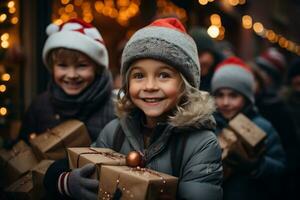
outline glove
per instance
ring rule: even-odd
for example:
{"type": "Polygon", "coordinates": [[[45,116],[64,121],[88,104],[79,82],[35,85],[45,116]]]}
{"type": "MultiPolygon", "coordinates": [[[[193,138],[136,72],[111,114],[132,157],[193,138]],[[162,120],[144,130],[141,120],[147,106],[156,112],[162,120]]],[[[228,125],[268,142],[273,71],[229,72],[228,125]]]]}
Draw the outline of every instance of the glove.
{"type": "Polygon", "coordinates": [[[99,181],[95,179],[89,178],[94,172],[95,170],[95,165],[90,163],[88,164],[87,164],[81,168],[76,169],[71,172],[70,172],[68,180],[68,186],[70,194],[73,198],[80,200],[87,199],[91,200],[95,199],[96,200],[98,191],[99,181]]]}
{"type": "Polygon", "coordinates": [[[227,159],[225,161],[226,165],[227,164],[235,170],[235,171],[240,172],[245,174],[249,174],[258,169],[261,158],[261,156],[257,157],[250,158],[246,158],[239,154],[235,152],[230,152],[227,159]]]}

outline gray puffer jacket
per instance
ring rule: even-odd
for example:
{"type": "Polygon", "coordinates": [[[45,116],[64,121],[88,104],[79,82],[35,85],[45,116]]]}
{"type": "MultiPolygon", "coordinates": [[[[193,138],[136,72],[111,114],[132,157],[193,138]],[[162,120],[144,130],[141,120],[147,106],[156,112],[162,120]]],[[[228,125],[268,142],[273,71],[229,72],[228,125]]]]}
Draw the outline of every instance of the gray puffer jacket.
{"type": "Polygon", "coordinates": [[[182,160],[180,172],[177,197],[180,199],[194,199],[217,200],[222,199],[222,174],[221,151],[215,135],[211,130],[214,129],[215,123],[211,115],[213,105],[207,105],[213,102],[207,101],[199,101],[200,106],[190,108],[193,110],[188,116],[183,115],[174,117],[172,122],[158,124],[154,130],[154,134],[155,138],[147,149],[144,148],[143,136],[141,133],[142,125],[141,120],[144,116],[140,111],[131,113],[127,117],[111,121],[103,130],[96,141],[93,145],[94,147],[113,148],[114,140],[117,128],[120,126],[124,134],[125,138],[120,150],[120,153],[127,155],[130,151],[142,151],[145,155],[146,163],[146,167],[152,169],[168,174],[172,174],[171,154],[173,142],[172,137],[178,134],[188,134],[183,154],[176,156],[182,156],[182,160]]]}

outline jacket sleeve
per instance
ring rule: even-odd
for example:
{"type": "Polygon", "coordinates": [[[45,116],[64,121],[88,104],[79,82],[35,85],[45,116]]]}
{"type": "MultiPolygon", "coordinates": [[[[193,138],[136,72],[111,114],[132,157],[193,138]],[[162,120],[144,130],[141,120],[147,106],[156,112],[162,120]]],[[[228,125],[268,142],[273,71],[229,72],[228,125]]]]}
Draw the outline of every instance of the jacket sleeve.
{"type": "Polygon", "coordinates": [[[258,119],[260,120],[253,121],[265,131],[267,135],[266,144],[266,151],[260,162],[258,170],[254,173],[254,177],[256,178],[260,178],[270,180],[275,180],[279,177],[285,172],[286,164],[286,159],[284,150],[283,150],[281,142],[279,137],[277,133],[273,127],[268,121],[263,119],[258,119]]]}
{"type": "Polygon", "coordinates": [[[204,131],[198,134],[191,134],[187,141],[183,159],[182,166],[181,176],[179,180],[178,191],[178,199],[194,199],[217,200],[221,200],[223,191],[221,187],[223,174],[222,170],[221,155],[221,150],[215,135],[210,131],[204,131]]]}

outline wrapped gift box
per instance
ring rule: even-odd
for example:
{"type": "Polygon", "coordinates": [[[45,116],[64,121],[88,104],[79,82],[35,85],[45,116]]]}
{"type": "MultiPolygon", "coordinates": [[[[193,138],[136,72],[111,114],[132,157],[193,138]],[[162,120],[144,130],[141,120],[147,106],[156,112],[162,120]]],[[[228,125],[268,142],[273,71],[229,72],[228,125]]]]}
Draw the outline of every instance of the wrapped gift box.
{"type": "Polygon", "coordinates": [[[40,159],[45,159],[56,160],[64,158],[67,156],[67,147],[85,147],[90,146],[91,142],[88,132],[84,124],[77,120],[68,120],[53,128],[41,134],[30,140],[30,144],[31,143],[35,152],[40,159]]]}
{"type": "Polygon", "coordinates": [[[34,189],[35,196],[37,199],[41,199],[45,197],[45,189],[43,183],[44,177],[48,168],[54,161],[52,160],[43,160],[31,170],[32,174],[33,189],[34,189]]]}
{"type": "Polygon", "coordinates": [[[245,150],[241,142],[233,131],[227,128],[224,128],[220,134],[218,135],[218,139],[220,146],[222,150],[223,171],[223,175],[224,179],[226,179],[232,175],[233,171],[233,170],[227,163],[226,165],[226,160],[227,160],[230,153],[234,153],[237,154],[246,159],[248,158],[247,152],[245,150]]]}
{"type": "Polygon", "coordinates": [[[252,157],[259,154],[263,149],[264,143],[265,138],[266,140],[266,133],[244,115],[243,114],[239,114],[229,122],[230,129],[231,128],[236,133],[237,137],[239,137],[245,148],[245,149],[250,157],[252,157]]]}
{"type": "Polygon", "coordinates": [[[114,151],[110,149],[104,148],[80,147],[78,148],[68,148],[68,153],[69,165],[71,169],[78,168],[83,166],[89,163],[93,163],[95,164],[97,168],[96,172],[92,177],[96,178],[99,177],[99,173],[101,169],[101,165],[125,165],[126,161],[125,160],[125,156],[114,151]]]}
{"type": "Polygon", "coordinates": [[[25,142],[21,141],[14,145],[11,150],[3,150],[5,149],[0,150],[0,160],[1,170],[4,175],[6,182],[6,184],[9,184],[16,180],[27,172],[36,165],[38,164],[38,161],[33,152],[31,148],[25,142]]]}
{"type": "Polygon", "coordinates": [[[33,200],[37,199],[35,196],[33,189],[33,187],[32,176],[31,171],[13,183],[4,190],[6,195],[9,198],[7,199],[26,200],[33,200]]]}
{"type": "Polygon", "coordinates": [[[119,196],[121,200],[134,199],[138,200],[167,199],[176,199],[176,193],[178,178],[162,173],[156,172],[156,171],[144,168],[133,168],[125,166],[115,166],[103,165],[101,168],[99,190],[98,195],[99,195],[98,199],[113,199],[113,197],[119,196]]]}

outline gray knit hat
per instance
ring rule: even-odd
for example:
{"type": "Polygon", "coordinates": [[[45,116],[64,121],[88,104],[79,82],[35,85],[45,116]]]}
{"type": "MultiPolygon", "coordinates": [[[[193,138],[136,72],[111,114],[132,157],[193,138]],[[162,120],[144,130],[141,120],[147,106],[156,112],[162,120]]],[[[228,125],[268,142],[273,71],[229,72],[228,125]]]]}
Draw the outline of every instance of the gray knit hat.
{"type": "Polygon", "coordinates": [[[240,59],[236,57],[230,57],[225,60],[218,65],[213,76],[211,84],[212,88],[212,93],[215,93],[218,89],[225,88],[229,88],[234,90],[240,93],[246,97],[253,105],[254,103],[254,78],[250,67],[249,67],[240,59]]]}
{"type": "Polygon", "coordinates": [[[122,76],[124,77],[131,64],[136,60],[146,58],[152,58],[164,62],[178,70],[187,80],[193,87],[199,88],[200,84],[200,64],[198,58],[198,54],[196,45],[194,41],[186,32],[185,28],[177,18],[165,18],[163,19],[159,19],[147,26],[137,31],[130,39],[123,50],[121,72],[122,76]]]}

